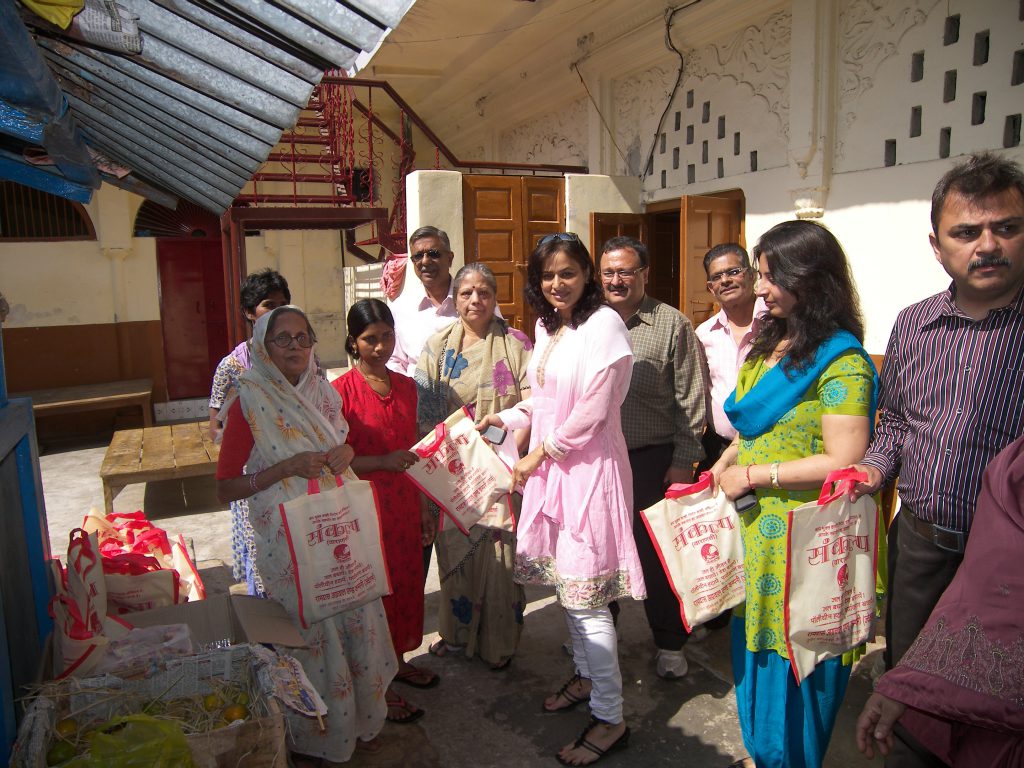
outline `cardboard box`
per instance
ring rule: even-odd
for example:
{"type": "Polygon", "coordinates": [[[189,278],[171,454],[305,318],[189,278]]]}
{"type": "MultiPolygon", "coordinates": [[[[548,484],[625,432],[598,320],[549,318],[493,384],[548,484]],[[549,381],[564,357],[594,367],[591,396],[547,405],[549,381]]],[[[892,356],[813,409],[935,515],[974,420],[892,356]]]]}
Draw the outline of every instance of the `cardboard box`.
{"type": "Polygon", "coordinates": [[[245,722],[185,736],[197,768],[235,768],[241,764],[251,768],[286,768],[287,757],[285,720],[277,701],[256,672],[250,645],[244,644],[171,660],[165,670],[145,679],[123,679],[111,676],[72,678],[48,684],[32,702],[21,722],[11,758],[12,768],[45,768],[47,751],[53,740],[54,725],[60,719],[76,712],[85,729],[92,723],[102,723],[117,716],[140,712],[154,699],[165,701],[204,695],[219,690],[216,681],[232,683],[247,691],[259,689],[263,694],[251,698],[250,717],[245,722]]]}
{"type": "Polygon", "coordinates": [[[193,641],[197,647],[243,643],[273,644],[288,647],[305,647],[305,642],[294,623],[280,604],[272,600],[240,595],[218,595],[199,601],[158,608],[126,615],[122,618],[139,627],[181,623],[188,624],[192,633],[193,641]]]}
{"type": "MultiPolygon", "coordinates": [[[[302,648],[306,643],[283,607],[275,601],[240,595],[219,595],[203,600],[138,612],[122,617],[138,627],[185,623],[190,628],[194,645],[201,652],[167,661],[167,669],[144,679],[123,679],[111,676],[62,680],[55,696],[36,698],[22,723],[10,764],[19,768],[45,768],[45,757],[56,721],[71,711],[87,710],[103,720],[118,714],[118,698],[109,696],[112,688],[125,692],[121,703],[156,697],[167,700],[211,692],[211,678],[257,685],[249,643],[263,643],[302,648]],[[96,688],[107,692],[97,701],[96,688]]],[[[272,694],[264,689],[264,707],[245,723],[187,737],[197,768],[231,768],[243,764],[252,768],[286,768],[285,719],[272,694]]]]}

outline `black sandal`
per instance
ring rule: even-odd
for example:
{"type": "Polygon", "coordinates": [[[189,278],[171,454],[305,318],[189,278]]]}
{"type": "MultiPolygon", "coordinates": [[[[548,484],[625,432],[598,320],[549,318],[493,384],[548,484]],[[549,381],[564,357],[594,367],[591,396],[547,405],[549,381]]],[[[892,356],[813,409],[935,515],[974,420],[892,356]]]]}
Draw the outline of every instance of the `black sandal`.
{"type": "Polygon", "coordinates": [[[569,691],[569,688],[583,679],[579,674],[575,674],[553,695],[566,699],[569,703],[565,706],[549,708],[542,701],[542,708],[544,712],[551,713],[555,713],[567,711],[574,709],[579,704],[590,701],[590,696],[582,697],[577,696],[569,691]]]}
{"type": "Polygon", "coordinates": [[[604,749],[597,746],[587,739],[591,731],[599,724],[607,725],[611,724],[592,716],[584,730],[574,744],[574,749],[582,748],[596,755],[595,759],[586,763],[578,764],[570,762],[557,753],[554,757],[563,765],[579,768],[593,765],[612,752],[627,748],[631,732],[628,726],[624,731],[614,742],[604,749]]]}

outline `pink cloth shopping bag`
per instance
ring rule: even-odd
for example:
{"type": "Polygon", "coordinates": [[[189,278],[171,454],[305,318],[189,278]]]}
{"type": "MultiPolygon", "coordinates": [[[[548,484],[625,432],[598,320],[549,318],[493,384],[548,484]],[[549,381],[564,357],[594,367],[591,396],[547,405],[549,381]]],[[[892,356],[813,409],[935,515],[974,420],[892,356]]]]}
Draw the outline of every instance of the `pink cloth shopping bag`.
{"type": "Polygon", "coordinates": [[[877,505],[869,495],[850,503],[848,492],[856,482],[868,478],[862,473],[847,469],[829,473],[817,501],[801,505],[788,513],[785,619],[787,646],[792,668],[798,684],[822,661],[842,654],[869,640],[875,619],[878,517],[877,505]]]}
{"type": "Polygon", "coordinates": [[[743,601],[745,597],[745,581],[742,536],[738,515],[732,502],[723,493],[713,494],[711,472],[704,472],[694,484],[673,484],[667,489],[664,499],[640,513],[672,587],[681,605],[682,618],[687,632],[743,601]]]}

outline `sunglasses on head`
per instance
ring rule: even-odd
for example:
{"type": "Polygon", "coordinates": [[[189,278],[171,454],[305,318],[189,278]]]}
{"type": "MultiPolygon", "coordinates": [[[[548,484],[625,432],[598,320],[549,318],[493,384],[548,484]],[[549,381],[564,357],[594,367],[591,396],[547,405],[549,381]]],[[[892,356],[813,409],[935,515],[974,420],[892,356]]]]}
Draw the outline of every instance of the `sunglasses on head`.
{"type": "Polygon", "coordinates": [[[555,233],[544,236],[539,239],[537,243],[538,248],[551,242],[559,241],[566,242],[580,242],[580,238],[576,233],[570,232],[565,232],[561,233],[555,233]]]}
{"type": "Polygon", "coordinates": [[[444,252],[437,249],[431,249],[411,254],[411,258],[414,263],[419,263],[426,257],[434,261],[440,260],[445,254],[444,252]]]}

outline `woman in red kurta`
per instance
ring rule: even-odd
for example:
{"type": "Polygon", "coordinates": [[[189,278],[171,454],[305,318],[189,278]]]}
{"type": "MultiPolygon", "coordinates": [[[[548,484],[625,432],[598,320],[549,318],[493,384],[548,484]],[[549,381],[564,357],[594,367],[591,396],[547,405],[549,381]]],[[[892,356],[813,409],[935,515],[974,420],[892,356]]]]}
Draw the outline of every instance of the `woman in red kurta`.
{"type": "MultiPolygon", "coordinates": [[[[348,442],[356,452],[351,467],[360,477],[375,483],[381,509],[382,536],[392,590],[383,602],[400,667],[394,681],[422,688],[431,688],[439,682],[438,675],[405,662],[402,654],[417,649],[422,643],[424,612],[424,584],[422,548],[433,540],[434,526],[418,489],[408,480],[404,470],[419,458],[408,449],[417,442],[417,394],[413,380],[384,367],[395,348],[394,320],[389,308],[378,299],[365,299],[353,304],[348,314],[347,350],[357,363],[332,384],[343,400],[343,414],[350,427],[348,442]]],[[[388,689],[388,721],[410,722],[422,716],[423,711],[388,689]]]]}

